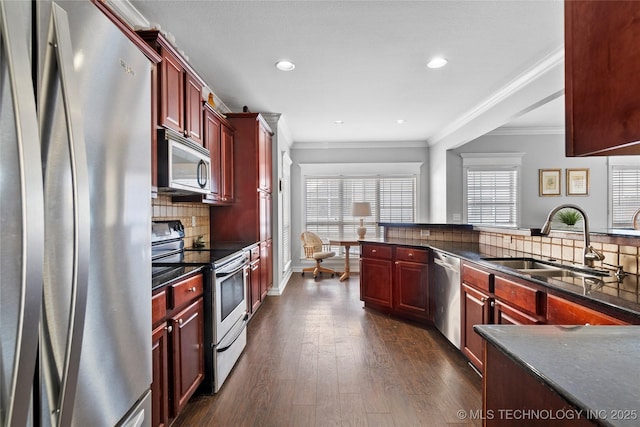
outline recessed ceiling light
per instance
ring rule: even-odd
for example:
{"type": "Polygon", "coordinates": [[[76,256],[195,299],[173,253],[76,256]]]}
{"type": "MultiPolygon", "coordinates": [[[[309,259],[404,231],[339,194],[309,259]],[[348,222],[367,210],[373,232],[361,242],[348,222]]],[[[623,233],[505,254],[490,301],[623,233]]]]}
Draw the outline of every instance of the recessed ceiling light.
{"type": "Polygon", "coordinates": [[[336,120],[335,119],[334,124],[344,124],[344,121],[340,120],[336,120]]]}
{"type": "Polygon", "coordinates": [[[287,60],[283,60],[276,62],[275,67],[276,65],[276,68],[282,71],[291,71],[295,68],[295,64],[287,60]]]}
{"type": "Polygon", "coordinates": [[[428,67],[433,69],[438,68],[445,66],[448,62],[445,58],[439,57],[434,57],[429,61],[427,65],[428,67]]]}
{"type": "Polygon", "coordinates": [[[395,121],[399,124],[402,124],[406,122],[404,119],[398,119],[395,121]]]}

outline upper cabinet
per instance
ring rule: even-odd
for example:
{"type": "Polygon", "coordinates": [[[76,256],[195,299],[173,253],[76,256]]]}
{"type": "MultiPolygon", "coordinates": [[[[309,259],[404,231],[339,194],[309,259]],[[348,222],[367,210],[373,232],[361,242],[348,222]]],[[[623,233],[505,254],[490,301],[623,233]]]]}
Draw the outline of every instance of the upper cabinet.
{"type": "Polygon", "coordinates": [[[205,104],[204,113],[204,147],[210,150],[212,172],[211,181],[211,196],[202,201],[217,204],[229,204],[233,202],[233,190],[234,186],[233,175],[233,161],[234,131],[230,124],[207,104],[205,104]]]}
{"type": "Polygon", "coordinates": [[[181,57],[170,43],[157,31],[140,31],[139,35],[161,55],[162,59],[157,78],[159,87],[153,89],[158,91],[158,125],[173,129],[199,144],[203,144],[202,101],[201,93],[204,83],[197,74],[181,57]]]}
{"type": "Polygon", "coordinates": [[[566,156],[607,155],[640,155],[640,47],[640,1],[607,1],[565,1],[565,59],[566,65],[565,84],[566,106],[566,156]]]}

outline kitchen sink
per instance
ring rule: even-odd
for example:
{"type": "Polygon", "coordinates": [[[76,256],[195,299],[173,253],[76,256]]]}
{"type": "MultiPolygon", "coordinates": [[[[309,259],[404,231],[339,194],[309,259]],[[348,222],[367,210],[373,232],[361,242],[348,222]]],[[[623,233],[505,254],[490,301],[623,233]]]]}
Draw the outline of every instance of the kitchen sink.
{"type": "Polygon", "coordinates": [[[560,264],[538,260],[526,257],[528,258],[483,258],[483,260],[488,262],[514,270],[522,274],[541,277],[560,278],[588,278],[608,276],[609,272],[605,270],[589,269],[582,269],[578,267],[571,267],[560,264]]]}
{"type": "Polygon", "coordinates": [[[488,261],[494,264],[513,269],[520,270],[539,270],[558,269],[562,269],[560,267],[537,260],[530,258],[483,258],[483,260],[488,261]]]}

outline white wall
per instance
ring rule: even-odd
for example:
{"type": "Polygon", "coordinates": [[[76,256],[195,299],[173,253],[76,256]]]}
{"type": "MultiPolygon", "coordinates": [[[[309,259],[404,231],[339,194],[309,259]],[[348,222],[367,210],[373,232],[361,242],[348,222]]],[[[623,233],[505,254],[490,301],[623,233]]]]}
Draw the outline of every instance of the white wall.
{"type": "Polygon", "coordinates": [[[462,181],[463,177],[462,160],[459,153],[482,153],[521,152],[526,153],[522,159],[521,174],[521,199],[520,226],[538,228],[542,226],[549,211],[557,205],[568,203],[575,204],[585,209],[589,217],[591,229],[607,229],[608,202],[608,170],[606,157],[573,158],[565,156],[565,138],[564,134],[542,135],[503,135],[489,134],[480,137],[450,152],[447,158],[447,173],[450,178],[448,216],[455,212],[462,212],[463,200],[462,181]],[[566,168],[590,168],[590,187],[588,196],[566,196],[566,168]],[[540,197],[538,187],[539,178],[538,169],[561,169],[561,196],[550,196],[540,197]],[[460,191],[452,191],[452,187],[460,189],[460,191]]]}
{"type": "MultiPolygon", "coordinates": [[[[339,148],[339,145],[329,145],[319,148],[317,144],[310,145],[304,144],[294,144],[290,152],[293,163],[291,172],[292,188],[292,198],[291,202],[292,210],[292,261],[294,269],[301,267],[302,249],[299,238],[302,231],[302,209],[304,205],[302,191],[302,176],[300,164],[320,163],[345,164],[359,163],[422,162],[420,177],[418,184],[418,210],[416,222],[425,222],[428,217],[429,179],[429,165],[428,150],[425,143],[399,143],[395,146],[391,143],[380,144],[370,143],[359,147],[349,143],[348,148],[339,148]]],[[[348,176],[349,168],[345,166],[343,173],[348,176]]]]}

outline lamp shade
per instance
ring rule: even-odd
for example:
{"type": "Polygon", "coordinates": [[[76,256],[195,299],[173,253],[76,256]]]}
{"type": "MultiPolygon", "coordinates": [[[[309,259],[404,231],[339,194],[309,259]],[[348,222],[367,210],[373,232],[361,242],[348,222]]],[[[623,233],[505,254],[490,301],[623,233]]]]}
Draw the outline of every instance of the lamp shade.
{"type": "Polygon", "coordinates": [[[371,216],[371,207],[369,202],[353,202],[352,207],[352,216],[357,217],[371,216]]]}

